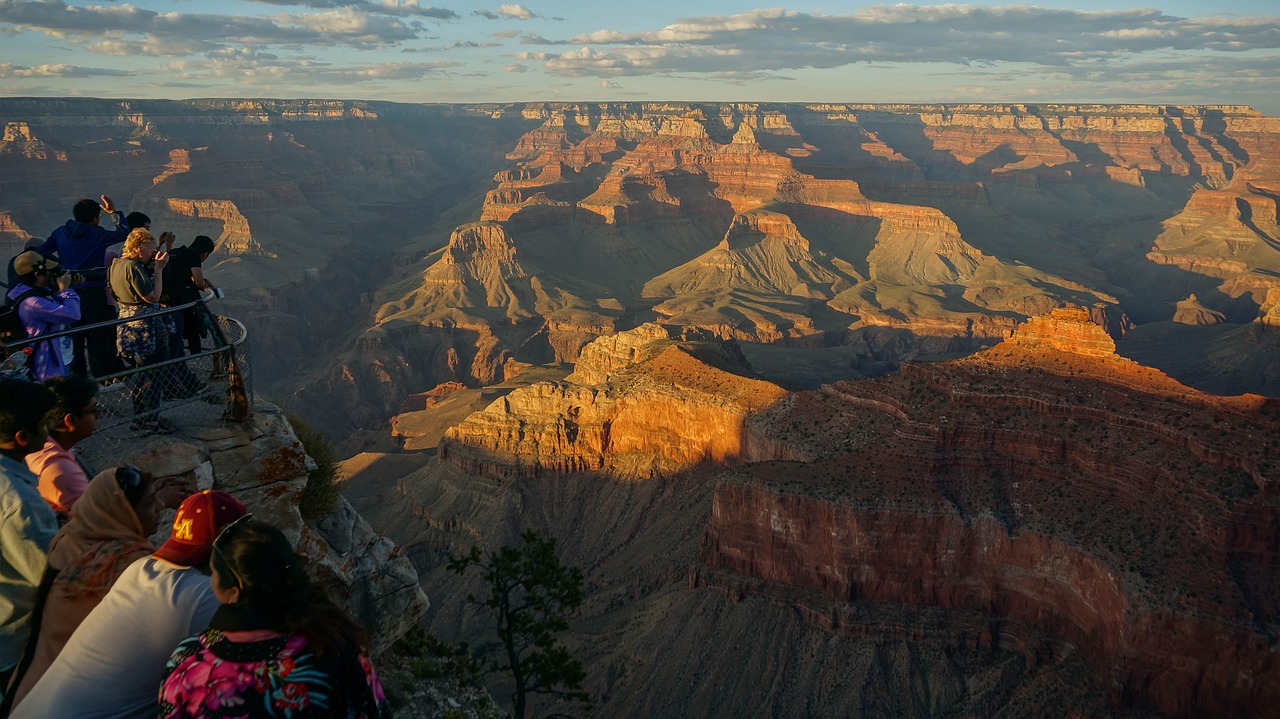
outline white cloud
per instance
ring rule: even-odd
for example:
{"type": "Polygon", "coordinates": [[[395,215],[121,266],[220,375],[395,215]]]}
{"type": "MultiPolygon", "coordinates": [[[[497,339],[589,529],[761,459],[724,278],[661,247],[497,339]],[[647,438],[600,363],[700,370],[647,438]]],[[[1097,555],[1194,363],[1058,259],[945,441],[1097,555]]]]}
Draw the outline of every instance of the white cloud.
{"type": "Polygon", "coordinates": [[[1022,62],[1048,66],[1067,66],[1087,60],[1116,58],[1157,51],[1233,52],[1280,49],[1280,18],[1245,18],[1223,17],[1184,19],[1149,10],[1089,12],[1018,5],[991,7],[967,5],[916,6],[896,3],[837,15],[779,10],[755,10],[734,15],[686,19],[646,33],[603,29],[558,41],[528,34],[526,44],[573,44],[598,48],[588,52],[576,50],[546,56],[547,69],[567,76],[720,72],[730,64],[743,71],[839,67],[856,63],[886,62],[895,63],[942,62],[970,66],[1002,62],[1022,62]]]}
{"type": "Polygon", "coordinates": [[[497,13],[505,17],[522,20],[528,20],[536,16],[532,11],[520,4],[502,4],[497,9],[497,13]]]}
{"type": "Polygon", "coordinates": [[[72,6],[58,0],[0,0],[0,21],[82,44],[89,49],[113,55],[128,47],[144,54],[169,54],[186,45],[189,54],[206,52],[230,45],[313,45],[323,47],[343,45],[361,48],[389,45],[418,37],[419,31],[390,16],[344,7],[316,13],[282,13],[273,17],[195,13],[157,12],[128,5],[112,6],[72,6]]]}
{"type": "Polygon", "coordinates": [[[123,76],[129,74],[119,70],[85,67],[62,64],[45,64],[32,67],[15,65],[8,63],[0,63],[0,78],[8,79],[13,78],[85,78],[97,76],[123,76]]]}
{"type": "Polygon", "coordinates": [[[504,70],[509,73],[524,73],[529,71],[528,66],[515,63],[505,65],[504,70]]]}

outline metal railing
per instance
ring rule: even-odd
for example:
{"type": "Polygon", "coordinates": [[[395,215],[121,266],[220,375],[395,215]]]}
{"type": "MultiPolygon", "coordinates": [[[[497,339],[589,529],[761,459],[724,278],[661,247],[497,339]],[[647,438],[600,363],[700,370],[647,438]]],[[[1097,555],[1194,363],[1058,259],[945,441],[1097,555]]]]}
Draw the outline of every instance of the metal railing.
{"type": "MultiPolygon", "coordinates": [[[[212,427],[223,421],[240,421],[247,418],[254,399],[248,332],[244,325],[234,318],[214,315],[202,300],[159,310],[151,314],[111,320],[5,344],[5,356],[47,341],[90,333],[95,330],[110,328],[113,343],[116,327],[129,322],[149,321],[158,322],[171,315],[192,309],[207,331],[211,349],[92,378],[99,383],[98,405],[101,410],[97,432],[83,442],[97,454],[113,454],[114,445],[135,442],[141,436],[166,434],[185,427],[212,427]]],[[[165,342],[166,335],[156,337],[157,344],[165,342]]]]}

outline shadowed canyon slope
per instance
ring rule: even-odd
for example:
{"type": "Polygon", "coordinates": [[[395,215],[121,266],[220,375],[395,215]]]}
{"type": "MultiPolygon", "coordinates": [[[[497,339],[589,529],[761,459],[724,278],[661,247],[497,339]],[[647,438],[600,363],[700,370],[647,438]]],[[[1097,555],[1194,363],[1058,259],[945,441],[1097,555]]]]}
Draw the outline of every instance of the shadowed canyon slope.
{"type": "Polygon", "coordinates": [[[589,666],[589,687],[603,716],[1229,716],[1266,714],[1279,704],[1280,517],[1274,483],[1280,455],[1280,122],[1237,106],[594,104],[430,105],[276,100],[129,101],[0,99],[0,238],[10,250],[64,222],[74,200],[106,191],[124,208],[148,211],[156,228],[217,238],[208,273],[231,291],[224,310],[250,324],[259,387],[356,447],[387,444],[387,419],[404,452],[359,455],[348,462],[348,496],[381,530],[408,548],[433,603],[432,626],[452,638],[478,639],[481,623],[463,600],[474,587],[444,571],[447,554],[513,540],[525,526],[552,534],[587,575],[588,602],[570,640],[589,666]]]}
{"type": "Polygon", "coordinates": [[[474,387],[504,380],[507,363],[572,362],[590,340],[654,320],[739,339],[758,371],[792,387],[881,373],[914,356],[974,351],[997,342],[1017,321],[1066,303],[1094,308],[1118,339],[1131,325],[1153,325],[1133,352],[1175,372],[1216,391],[1278,391],[1280,379],[1264,358],[1274,344],[1253,342],[1242,332],[1266,313],[1267,293],[1280,285],[1280,231],[1276,224],[1280,177],[1280,121],[1237,106],[726,104],[678,103],[431,105],[305,100],[124,101],[11,98],[0,100],[1,237],[11,248],[62,223],[75,198],[107,190],[122,206],[151,213],[156,227],[218,239],[210,273],[233,290],[228,304],[274,340],[260,349],[263,383],[313,419],[329,429],[378,428],[409,397],[450,381],[474,387]],[[1186,359],[1191,338],[1207,338],[1220,351],[1186,359]]]}
{"type": "MultiPolygon", "coordinates": [[[[327,389],[352,394],[409,386],[420,392],[441,379],[479,385],[502,380],[504,362],[571,362],[589,339],[649,321],[699,328],[759,346],[775,345],[828,353],[830,368],[820,377],[799,372],[786,355],[754,355],[760,372],[799,385],[881,371],[907,358],[941,352],[968,352],[992,344],[1021,319],[1066,303],[1094,308],[1118,339],[1134,322],[1173,321],[1160,346],[1177,348],[1179,327],[1217,325],[1219,331],[1255,322],[1280,274],[1280,232],[1275,217],[1280,124],[1236,107],[982,106],[534,105],[518,110],[541,124],[518,139],[477,216],[455,228],[445,248],[425,257],[420,282],[406,280],[401,298],[392,287],[360,352],[380,358],[376,377],[361,377],[354,358],[326,381],[327,389]]],[[[1274,376],[1215,364],[1227,389],[1276,390],[1274,376]]]]}
{"type": "MultiPolygon", "coordinates": [[[[573,376],[513,390],[445,432],[438,458],[418,467],[366,455],[351,483],[356,494],[382,482],[388,493],[361,505],[409,546],[433,597],[473,591],[443,570],[444,553],[509,539],[524,525],[552,533],[587,574],[589,599],[574,640],[587,658],[601,715],[696,715],[1029,716],[1262,716],[1276,705],[1280,522],[1275,483],[1280,402],[1258,396],[1208,396],[1114,353],[1114,340],[1081,309],[1064,309],[1027,321],[996,346],[961,361],[907,364],[895,375],[792,393],[748,376],[734,345],[650,325],[588,345],[573,376]]],[[[459,603],[440,601],[433,612],[435,630],[465,637],[478,620],[459,603]]]]}

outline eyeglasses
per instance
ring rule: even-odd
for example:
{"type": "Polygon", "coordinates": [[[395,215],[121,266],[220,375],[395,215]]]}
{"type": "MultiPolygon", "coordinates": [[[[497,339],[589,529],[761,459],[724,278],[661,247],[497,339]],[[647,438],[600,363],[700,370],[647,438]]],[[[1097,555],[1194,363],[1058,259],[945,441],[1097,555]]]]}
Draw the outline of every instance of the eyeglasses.
{"type": "Polygon", "coordinates": [[[243,578],[221,550],[219,544],[227,534],[229,530],[253,516],[252,513],[246,513],[225,526],[220,531],[213,543],[212,548],[224,565],[230,569],[240,588],[244,589],[246,584],[243,578]]]}

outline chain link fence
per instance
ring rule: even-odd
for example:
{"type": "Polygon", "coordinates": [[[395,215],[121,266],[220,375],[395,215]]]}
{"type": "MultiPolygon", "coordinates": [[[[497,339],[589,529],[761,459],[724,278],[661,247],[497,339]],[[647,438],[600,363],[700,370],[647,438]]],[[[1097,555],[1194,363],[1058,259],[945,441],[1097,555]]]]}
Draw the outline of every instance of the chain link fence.
{"type": "MultiPolygon", "coordinates": [[[[248,332],[243,324],[234,318],[213,315],[202,301],[166,309],[146,317],[146,321],[163,322],[157,318],[191,309],[208,330],[210,349],[96,378],[99,385],[98,405],[101,410],[97,432],[83,442],[96,455],[113,455],[123,445],[136,446],[139,438],[166,435],[185,427],[213,427],[222,421],[238,422],[248,418],[254,399],[248,332]]],[[[5,357],[40,342],[110,328],[113,334],[118,325],[141,320],[134,318],[113,320],[5,345],[5,357]]],[[[163,334],[155,341],[164,342],[166,338],[163,334]]]]}

